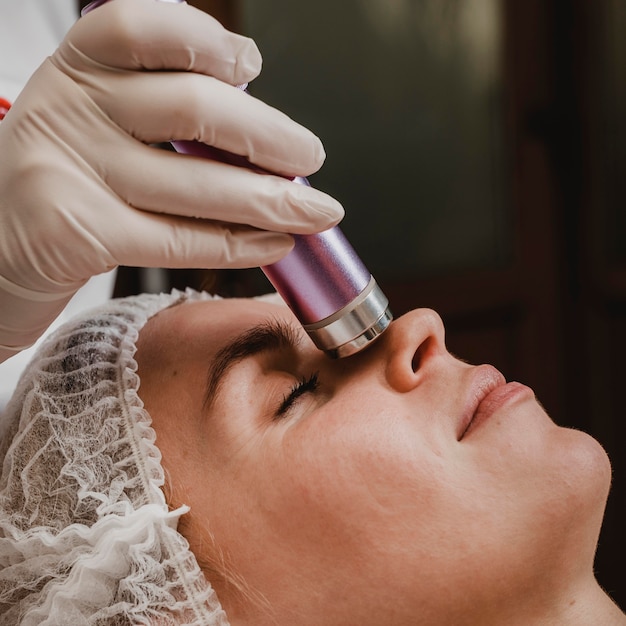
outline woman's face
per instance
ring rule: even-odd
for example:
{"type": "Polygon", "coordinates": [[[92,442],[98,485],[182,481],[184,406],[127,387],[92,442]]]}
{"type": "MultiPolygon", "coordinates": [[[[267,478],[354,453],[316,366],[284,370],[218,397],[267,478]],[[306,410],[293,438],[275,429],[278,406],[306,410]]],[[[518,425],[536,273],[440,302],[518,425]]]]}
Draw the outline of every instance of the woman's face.
{"type": "Polygon", "coordinates": [[[541,607],[563,588],[592,574],[592,562],[610,478],[609,462],[599,444],[583,433],[555,426],[527,387],[508,382],[491,366],[473,367],[446,352],[442,322],[434,312],[420,309],[397,319],[371,348],[345,360],[332,360],[316,349],[286,307],[248,299],[184,303],[159,313],[142,330],[137,354],[142,396],[153,422],[175,505],[188,504],[191,508],[182,528],[196,555],[212,554],[245,585],[244,596],[208,572],[233,624],[368,624],[507,623],[507,612],[519,617],[520,605],[541,607]],[[257,604],[271,606],[272,621],[257,604]]]}

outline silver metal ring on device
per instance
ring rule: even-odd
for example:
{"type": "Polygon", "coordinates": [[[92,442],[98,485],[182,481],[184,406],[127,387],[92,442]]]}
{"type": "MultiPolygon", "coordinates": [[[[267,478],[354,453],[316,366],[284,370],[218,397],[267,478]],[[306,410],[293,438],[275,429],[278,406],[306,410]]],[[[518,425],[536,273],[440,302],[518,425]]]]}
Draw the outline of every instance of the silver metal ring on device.
{"type": "Polygon", "coordinates": [[[334,357],[344,357],[358,352],[379,336],[387,327],[393,318],[388,306],[388,300],[373,277],[363,291],[352,302],[333,314],[313,324],[303,325],[306,331],[318,347],[334,357]]]}

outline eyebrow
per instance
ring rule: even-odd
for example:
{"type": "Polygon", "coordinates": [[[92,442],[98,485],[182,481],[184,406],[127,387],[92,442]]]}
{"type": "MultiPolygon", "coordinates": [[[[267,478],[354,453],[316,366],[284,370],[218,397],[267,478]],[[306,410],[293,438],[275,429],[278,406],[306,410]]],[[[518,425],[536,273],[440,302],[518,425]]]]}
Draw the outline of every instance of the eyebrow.
{"type": "Polygon", "coordinates": [[[208,369],[203,406],[204,410],[208,411],[218,395],[223,381],[232,368],[244,360],[261,354],[275,351],[292,349],[298,345],[301,339],[301,335],[292,324],[275,319],[271,319],[258,324],[236,336],[218,351],[208,369]]]}

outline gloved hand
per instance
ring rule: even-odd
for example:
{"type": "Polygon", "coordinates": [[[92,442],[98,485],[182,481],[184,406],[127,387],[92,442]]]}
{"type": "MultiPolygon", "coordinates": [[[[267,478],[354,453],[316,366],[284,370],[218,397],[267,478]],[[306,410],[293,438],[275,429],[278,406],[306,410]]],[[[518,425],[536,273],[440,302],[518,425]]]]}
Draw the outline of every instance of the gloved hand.
{"type": "Polygon", "coordinates": [[[313,134],[281,113],[233,86],[250,81],[260,72],[261,58],[253,41],[226,31],[215,19],[188,5],[142,0],[114,0],[79,19],[55,53],[35,73],[0,126],[0,362],[35,341],[80,286],[92,276],[119,265],[203,268],[246,267],[271,263],[290,251],[293,239],[284,233],[312,234],[336,224],[344,214],[340,205],[326,194],[282,178],[149,146],[174,139],[195,139],[246,157],[259,167],[283,175],[309,175],[320,167],[325,156],[321,143],[313,134]]]}

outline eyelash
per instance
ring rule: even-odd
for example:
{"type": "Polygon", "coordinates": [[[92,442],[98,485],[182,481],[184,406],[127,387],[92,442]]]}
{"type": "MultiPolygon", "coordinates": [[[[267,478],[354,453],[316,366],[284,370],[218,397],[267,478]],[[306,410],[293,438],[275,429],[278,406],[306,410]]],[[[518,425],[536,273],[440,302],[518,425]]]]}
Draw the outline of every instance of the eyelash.
{"type": "Polygon", "coordinates": [[[316,391],[319,385],[319,380],[318,371],[310,376],[302,379],[295,384],[287,395],[283,399],[276,413],[276,417],[280,418],[285,416],[298,400],[304,394],[316,391]]]}

